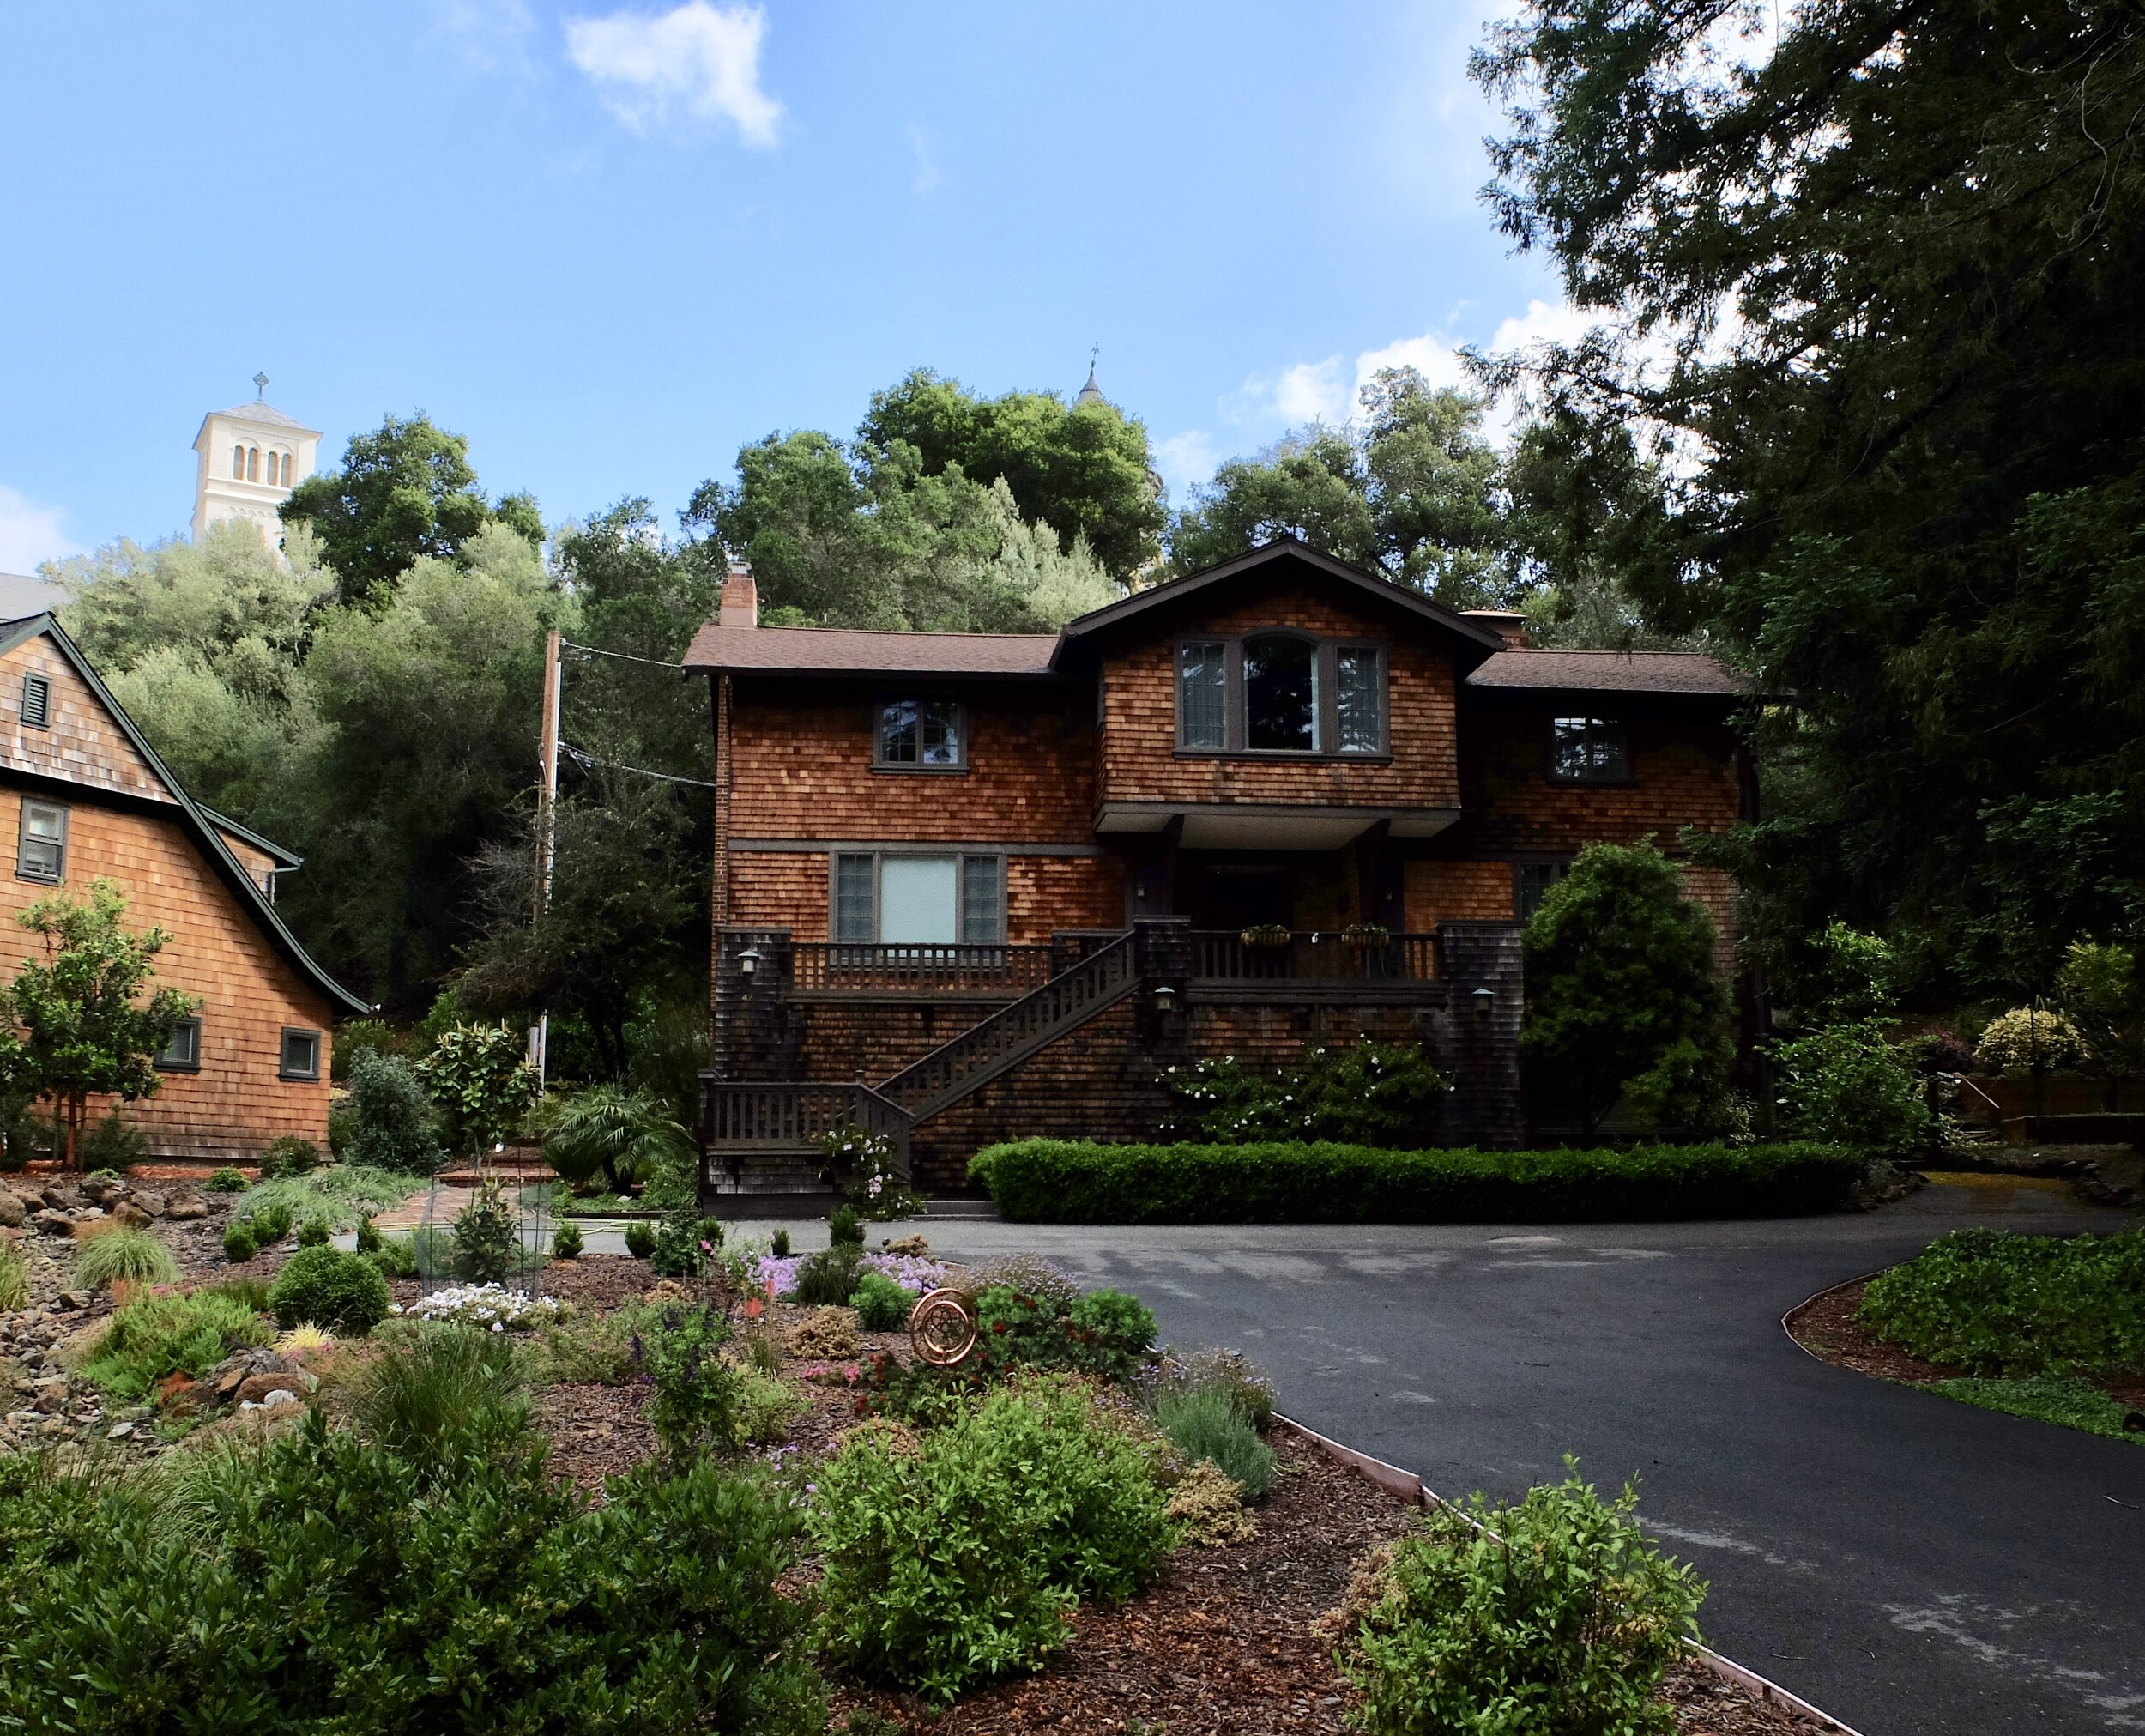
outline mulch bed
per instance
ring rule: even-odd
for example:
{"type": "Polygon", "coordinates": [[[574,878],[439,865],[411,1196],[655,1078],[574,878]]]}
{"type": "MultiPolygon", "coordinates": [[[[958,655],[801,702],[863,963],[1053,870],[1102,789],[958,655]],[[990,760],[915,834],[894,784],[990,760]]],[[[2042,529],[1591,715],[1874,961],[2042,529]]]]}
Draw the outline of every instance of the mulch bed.
{"type": "Polygon", "coordinates": [[[649,1392],[644,1384],[619,1385],[576,1384],[540,1388],[534,1396],[534,1420],[550,1442],[552,1473],[586,1491],[599,1490],[604,1477],[630,1469],[658,1450],[656,1433],[645,1417],[649,1392]]]}
{"type": "MultiPolygon", "coordinates": [[[[1822,1361],[1862,1374],[1915,1386],[1928,1386],[1946,1379],[1969,1376],[1971,1370],[1926,1362],[1883,1340],[1855,1316],[1870,1279],[1863,1279],[1822,1293],[1795,1308],[1785,1318],[1786,1329],[1798,1345],[1822,1361]]],[[[2091,1382],[2131,1408],[2145,1409],[2145,1377],[2095,1379],[2091,1382]]]]}

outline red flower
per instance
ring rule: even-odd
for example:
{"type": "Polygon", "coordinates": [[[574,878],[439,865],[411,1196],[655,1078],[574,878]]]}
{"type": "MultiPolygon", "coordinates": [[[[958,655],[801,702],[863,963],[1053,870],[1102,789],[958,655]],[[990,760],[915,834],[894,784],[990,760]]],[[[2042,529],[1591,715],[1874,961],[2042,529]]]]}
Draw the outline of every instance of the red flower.
{"type": "Polygon", "coordinates": [[[1002,1321],[993,1323],[992,1330],[997,1334],[1004,1334],[1007,1329],[1007,1323],[1002,1321]]]}

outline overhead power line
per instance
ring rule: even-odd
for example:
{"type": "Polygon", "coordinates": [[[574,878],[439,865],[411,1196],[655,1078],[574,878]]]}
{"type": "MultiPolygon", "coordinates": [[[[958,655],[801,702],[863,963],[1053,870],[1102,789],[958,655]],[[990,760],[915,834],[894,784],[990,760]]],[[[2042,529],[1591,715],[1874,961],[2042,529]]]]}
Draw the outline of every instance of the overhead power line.
{"type": "Polygon", "coordinates": [[[588,769],[600,766],[676,783],[713,789],[718,787],[715,782],[666,773],[600,757],[562,741],[559,750],[577,764],[588,769]]]}

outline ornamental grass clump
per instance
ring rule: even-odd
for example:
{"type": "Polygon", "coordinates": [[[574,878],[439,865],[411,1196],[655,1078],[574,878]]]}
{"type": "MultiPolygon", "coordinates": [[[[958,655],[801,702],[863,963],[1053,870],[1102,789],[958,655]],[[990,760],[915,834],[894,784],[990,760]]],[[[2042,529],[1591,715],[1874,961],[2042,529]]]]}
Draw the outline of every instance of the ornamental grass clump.
{"type": "Polygon", "coordinates": [[[12,1243],[0,1243],[0,1311],[11,1311],[26,1308],[28,1301],[28,1260],[19,1247],[12,1243]]]}
{"type": "Polygon", "coordinates": [[[104,1229],[82,1244],[74,1268],[78,1281],[94,1289],[106,1290],[121,1282],[154,1285],[177,1283],[182,1275],[177,1260],[161,1240],[148,1230],[115,1225],[104,1229]]]}
{"type": "Polygon", "coordinates": [[[1153,1578],[1173,1540],[1162,1493],[1136,1443],[1099,1416],[1079,1384],[1057,1376],[999,1389],[921,1436],[884,1421],[861,1425],[819,1471],[807,1521],[825,1565],[821,1590],[823,1629],[831,1654],[863,1677],[907,1689],[942,1705],[976,1683],[1038,1668],[1070,1636],[1066,1618],[1084,1597],[1119,1602],[1153,1578]]]}
{"type": "Polygon", "coordinates": [[[1350,1723],[1369,1736],[1667,1736],[1677,1727],[1673,1711],[1655,1697],[1665,1672],[1698,1636],[1695,1618],[1706,1589],[1689,1568],[1657,1553],[1633,1517],[1638,1495],[1628,1484],[1614,1504],[1604,1503],[1568,1458],[1565,1483],[1533,1488],[1518,1505],[1489,1507],[1477,1495],[1467,1513],[1441,1506],[1414,1527],[1351,1594],[1353,1621],[1341,1636],[1340,1668],[1364,1695],[1350,1723]]]}
{"type": "Polygon", "coordinates": [[[351,1416],[362,1434],[408,1460],[430,1461],[476,1418],[493,1414],[520,1420],[528,1409],[512,1350],[505,1341],[487,1333],[462,1325],[432,1323],[369,1359],[352,1385],[351,1416]]]}
{"type": "Polygon", "coordinates": [[[1187,1353],[1169,1352],[1140,1378],[1141,1391],[1151,1409],[1166,1394],[1204,1391],[1217,1391],[1242,1412],[1254,1427],[1263,1433],[1270,1425],[1273,1413],[1274,1389],[1271,1375],[1242,1352],[1230,1349],[1211,1347],[1187,1353]]]}

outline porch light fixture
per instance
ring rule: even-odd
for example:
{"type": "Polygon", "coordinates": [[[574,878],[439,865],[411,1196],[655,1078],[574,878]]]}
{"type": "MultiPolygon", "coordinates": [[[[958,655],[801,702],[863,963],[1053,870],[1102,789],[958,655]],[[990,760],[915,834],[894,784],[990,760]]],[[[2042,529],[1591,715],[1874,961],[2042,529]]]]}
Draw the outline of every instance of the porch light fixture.
{"type": "Polygon", "coordinates": [[[1165,1014],[1174,1012],[1176,1003],[1176,991],[1167,982],[1157,985],[1154,992],[1155,1005],[1157,1012],[1165,1014]]]}
{"type": "Polygon", "coordinates": [[[1471,991],[1471,999],[1477,1019],[1486,1019],[1493,1010],[1497,997],[1495,990],[1487,986],[1478,986],[1471,991]]]}
{"type": "Polygon", "coordinates": [[[749,979],[755,974],[761,956],[756,947],[749,947],[738,957],[738,964],[741,975],[749,979]]]}

